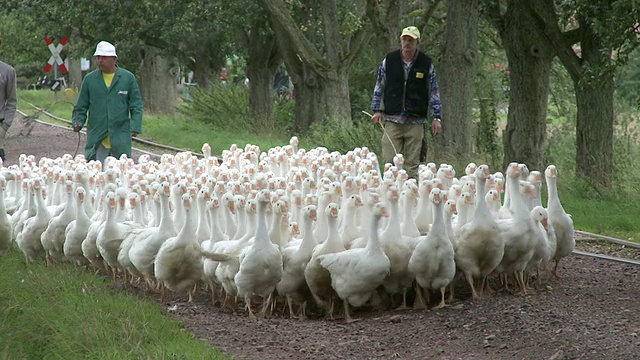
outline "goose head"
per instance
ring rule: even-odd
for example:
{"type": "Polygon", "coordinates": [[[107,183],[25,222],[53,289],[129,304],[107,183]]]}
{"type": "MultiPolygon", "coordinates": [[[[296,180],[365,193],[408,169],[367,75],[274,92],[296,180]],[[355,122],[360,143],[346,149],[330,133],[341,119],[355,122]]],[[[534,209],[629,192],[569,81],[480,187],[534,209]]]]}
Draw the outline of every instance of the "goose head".
{"type": "Polygon", "coordinates": [[[537,206],[532,209],[530,213],[532,218],[543,226],[545,230],[548,230],[548,214],[547,210],[543,207],[541,206],[537,206]]]}
{"type": "Polygon", "coordinates": [[[304,217],[315,221],[317,220],[317,207],[314,205],[308,205],[303,209],[303,213],[304,217]]]}
{"type": "Polygon", "coordinates": [[[440,204],[444,200],[444,196],[443,195],[442,190],[441,190],[437,188],[433,188],[430,193],[429,196],[430,201],[434,204],[440,204]]]}
{"type": "Polygon", "coordinates": [[[546,168],[545,173],[545,177],[555,179],[557,176],[557,169],[555,165],[550,165],[546,168]]]}
{"type": "Polygon", "coordinates": [[[465,169],[465,174],[467,175],[471,175],[475,173],[476,171],[477,165],[473,162],[469,162],[471,163],[468,163],[465,169]]]}

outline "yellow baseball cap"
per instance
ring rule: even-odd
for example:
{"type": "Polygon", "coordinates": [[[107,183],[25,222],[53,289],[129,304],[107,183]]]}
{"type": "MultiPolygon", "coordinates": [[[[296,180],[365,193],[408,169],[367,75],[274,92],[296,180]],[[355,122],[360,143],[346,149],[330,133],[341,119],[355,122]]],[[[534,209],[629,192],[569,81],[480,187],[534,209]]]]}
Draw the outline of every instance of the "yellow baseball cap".
{"type": "Polygon", "coordinates": [[[402,32],[401,37],[404,36],[409,36],[415,39],[419,40],[420,38],[420,32],[417,27],[413,26],[409,26],[405,28],[404,28],[402,32]]]}

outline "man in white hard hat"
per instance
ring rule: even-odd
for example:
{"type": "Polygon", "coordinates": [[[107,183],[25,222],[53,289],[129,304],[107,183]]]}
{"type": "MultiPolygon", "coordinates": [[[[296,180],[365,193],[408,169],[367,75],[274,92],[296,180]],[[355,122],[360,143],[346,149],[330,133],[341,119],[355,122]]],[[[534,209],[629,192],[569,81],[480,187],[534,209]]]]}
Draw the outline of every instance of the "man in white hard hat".
{"type": "Polygon", "coordinates": [[[143,105],[140,91],[135,76],[127,70],[116,65],[118,57],[115,46],[105,41],[101,41],[97,44],[94,55],[99,68],[86,75],[83,81],[77,102],[72,117],[72,124],[74,131],[79,132],[85,124],[87,128],[87,139],[85,149],[85,155],[88,160],[97,160],[103,163],[107,156],[113,156],[117,158],[124,154],[131,158],[132,143],[131,139],[139,134],[142,130],[143,105]]]}
{"type": "Polygon", "coordinates": [[[426,160],[426,141],[424,128],[429,122],[430,117],[431,131],[434,136],[438,135],[441,130],[442,107],[440,101],[439,89],[433,64],[430,57],[418,50],[420,39],[420,31],[414,26],[405,27],[400,35],[401,49],[388,53],[379,66],[371,106],[374,114],[371,120],[376,123],[384,123],[385,131],[382,137],[382,155],[384,163],[393,163],[396,152],[403,155],[405,169],[410,177],[417,180],[419,163],[426,160]]]}

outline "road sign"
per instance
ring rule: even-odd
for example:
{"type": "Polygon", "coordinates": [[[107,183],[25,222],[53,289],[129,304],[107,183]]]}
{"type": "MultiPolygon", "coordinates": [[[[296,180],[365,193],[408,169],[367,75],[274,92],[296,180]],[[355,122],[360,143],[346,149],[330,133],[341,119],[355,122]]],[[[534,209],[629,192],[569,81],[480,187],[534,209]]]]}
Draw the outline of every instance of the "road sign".
{"type": "Polygon", "coordinates": [[[59,66],[63,73],[67,73],[68,71],[60,55],[61,51],[68,42],[68,37],[64,36],[61,40],[60,44],[56,45],[53,45],[53,40],[45,36],[44,39],[49,49],[52,54],[47,63],[44,69],[45,72],[49,72],[53,67],[54,64],[57,64],[59,66]]]}

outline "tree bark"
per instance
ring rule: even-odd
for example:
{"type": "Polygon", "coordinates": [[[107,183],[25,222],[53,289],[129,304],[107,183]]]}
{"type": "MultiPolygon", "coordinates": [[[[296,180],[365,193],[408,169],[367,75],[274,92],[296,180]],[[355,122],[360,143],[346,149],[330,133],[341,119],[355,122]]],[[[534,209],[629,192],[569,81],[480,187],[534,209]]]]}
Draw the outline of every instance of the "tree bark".
{"type": "Polygon", "coordinates": [[[531,0],[509,0],[506,12],[502,17],[501,37],[508,60],[510,85],[509,98],[509,110],[507,124],[503,134],[504,157],[503,162],[504,169],[511,162],[525,163],[531,169],[544,169],[544,149],[546,138],[546,120],[551,63],[556,53],[541,32],[537,31],[536,24],[525,3],[531,0]]]}
{"type": "MultiPolygon", "coordinates": [[[[577,147],[576,158],[576,174],[597,187],[611,190],[612,183],[613,141],[613,127],[614,119],[613,104],[615,85],[613,72],[602,71],[596,78],[584,78],[590,75],[583,70],[578,78],[574,80],[577,108],[576,143],[577,147]]],[[[608,48],[594,32],[587,18],[579,17],[580,30],[583,35],[580,42],[582,59],[591,69],[604,69],[610,61],[610,52],[604,50],[608,48]]]]}
{"type": "Polygon", "coordinates": [[[442,56],[442,60],[438,67],[437,71],[443,108],[442,136],[439,140],[440,147],[437,151],[444,151],[457,157],[468,158],[471,152],[472,138],[472,125],[471,110],[473,106],[473,85],[477,67],[478,31],[479,4],[478,0],[463,1],[447,0],[447,19],[442,56]]]}
{"type": "Polygon", "coordinates": [[[210,90],[212,85],[215,78],[215,70],[210,64],[208,57],[206,53],[201,53],[203,54],[198,55],[192,65],[193,69],[193,82],[197,83],[199,87],[206,90],[210,90]]]}
{"type": "Polygon", "coordinates": [[[273,33],[264,33],[266,23],[255,23],[246,39],[249,53],[247,64],[247,76],[249,79],[249,105],[251,114],[256,124],[263,129],[272,129],[275,125],[275,114],[273,82],[275,74],[281,58],[277,51],[277,47],[273,33]]]}
{"type": "Polygon", "coordinates": [[[140,81],[139,85],[141,90],[143,102],[145,107],[150,113],[173,114],[175,111],[177,103],[177,93],[175,76],[171,70],[171,60],[156,54],[153,50],[145,51],[142,55],[142,60],[141,73],[139,77],[140,81]]]}
{"type": "Polygon", "coordinates": [[[603,79],[597,84],[576,84],[577,119],[576,134],[576,174],[599,188],[610,189],[612,185],[611,181],[613,148],[613,104],[614,84],[613,77],[603,79]]]}

